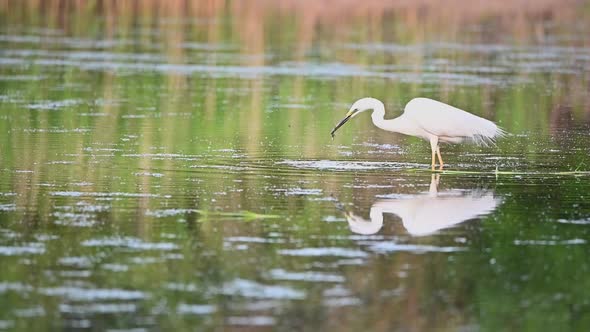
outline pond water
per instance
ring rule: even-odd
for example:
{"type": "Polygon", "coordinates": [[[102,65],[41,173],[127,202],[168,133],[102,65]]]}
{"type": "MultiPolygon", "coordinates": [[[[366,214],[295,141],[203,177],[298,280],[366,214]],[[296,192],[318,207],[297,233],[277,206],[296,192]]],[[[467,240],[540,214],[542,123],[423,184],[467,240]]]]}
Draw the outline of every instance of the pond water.
{"type": "Polygon", "coordinates": [[[347,2],[329,16],[322,10],[252,1],[252,9],[234,2],[214,1],[210,8],[186,8],[181,0],[159,7],[150,2],[135,7],[78,3],[66,8],[27,1],[0,9],[0,330],[268,330],[422,331],[427,330],[587,330],[590,326],[590,131],[590,43],[587,20],[570,18],[585,12],[567,2],[564,8],[544,8],[554,15],[528,14],[512,20],[503,11],[475,14],[466,9],[447,19],[453,24],[419,24],[420,14],[439,16],[437,4],[422,9],[374,8],[353,15],[347,2]],[[369,95],[384,100],[389,118],[398,115],[406,102],[417,95],[438,99],[499,123],[510,134],[494,147],[444,146],[443,156],[453,172],[433,175],[429,172],[430,152],[427,142],[381,131],[372,126],[369,115],[356,117],[331,139],[329,132],[355,99],[369,95]]]}

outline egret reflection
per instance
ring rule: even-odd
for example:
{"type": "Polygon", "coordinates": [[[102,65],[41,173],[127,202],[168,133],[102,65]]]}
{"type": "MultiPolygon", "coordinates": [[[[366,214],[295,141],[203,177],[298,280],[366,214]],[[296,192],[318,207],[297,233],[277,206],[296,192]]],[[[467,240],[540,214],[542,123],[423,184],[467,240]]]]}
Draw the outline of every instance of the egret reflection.
{"type": "Polygon", "coordinates": [[[377,233],[383,227],[383,213],[389,213],[397,215],[401,220],[408,233],[414,236],[424,236],[432,234],[442,229],[448,228],[463,222],[493,212],[502,200],[496,197],[491,190],[472,190],[464,191],[450,190],[439,192],[438,187],[440,179],[440,174],[432,175],[429,192],[395,199],[382,199],[375,202],[370,209],[370,221],[350,212],[346,212],[346,218],[352,232],[359,234],[368,235],[377,233]]]}

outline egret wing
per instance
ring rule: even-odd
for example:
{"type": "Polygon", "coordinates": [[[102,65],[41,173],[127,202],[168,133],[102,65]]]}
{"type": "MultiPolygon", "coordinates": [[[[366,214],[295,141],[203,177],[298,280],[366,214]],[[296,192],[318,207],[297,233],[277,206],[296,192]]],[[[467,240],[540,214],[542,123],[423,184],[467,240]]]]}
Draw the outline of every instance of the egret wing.
{"type": "Polygon", "coordinates": [[[492,142],[497,137],[503,135],[503,131],[492,122],[447,104],[434,100],[426,98],[414,98],[406,106],[404,110],[404,116],[411,120],[425,131],[442,138],[448,138],[449,140],[465,138],[473,140],[478,143],[484,144],[492,142]]]}

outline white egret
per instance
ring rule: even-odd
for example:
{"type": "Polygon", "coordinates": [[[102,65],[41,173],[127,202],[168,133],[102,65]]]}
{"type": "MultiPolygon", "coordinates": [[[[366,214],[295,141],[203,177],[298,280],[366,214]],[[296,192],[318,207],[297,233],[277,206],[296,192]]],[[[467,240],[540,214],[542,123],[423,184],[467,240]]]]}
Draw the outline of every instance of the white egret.
{"type": "Polygon", "coordinates": [[[482,145],[494,143],[496,138],[504,136],[505,132],[495,124],[488,120],[441,102],[426,98],[415,98],[406,104],[403,115],[393,119],[384,119],[385,113],[384,105],[380,100],[373,98],[363,98],[356,101],[351,107],[345,118],[337,124],[331,133],[333,139],[336,131],[350,119],[367,110],[373,110],[372,121],[377,127],[391,132],[395,132],[422,138],[430,142],[432,153],[432,170],[435,170],[435,156],[438,156],[441,171],[444,165],[440,151],[440,143],[460,143],[464,141],[469,141],[482,145]]]}

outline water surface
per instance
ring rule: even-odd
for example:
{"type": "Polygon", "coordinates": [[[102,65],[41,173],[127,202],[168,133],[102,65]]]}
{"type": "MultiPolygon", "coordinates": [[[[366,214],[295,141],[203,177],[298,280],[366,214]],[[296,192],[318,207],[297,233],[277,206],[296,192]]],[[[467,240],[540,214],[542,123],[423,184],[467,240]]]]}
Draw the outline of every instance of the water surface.
{"type": "MultiPolygon", "coordinates": [[[[251,11],[231,2],[204,9],[168,7],[122,8],[72,6],[67,20],[51,7],[38,8],[26,1],[16,6],[0,7],[0,330],[66,329],[71,330],[380,330],[586,330],[590,324],[590,267],[587,254],[590,249],[590,182],[587,174],[562,173],[590,170],[590,51],[583,17],[575,26],[569,16],[584,13],[569,3],[562,8],[538,6],[564,15],[544,16],[534,12],[518,26],[501,12],[463,13],[474,20],[450,19],[444,26],[420,26],[412,9],[382,8],[339,20],[319,9],[315,17],[295,4],[284,8],[255,1],[251,11]],[[439,99],[500,123],[510,134],[495,147],[455,146],[442,149],[448,168],[475,173],[431,175],[428,143],[374,129],[368,116],[355,118],[331,140],[329,132],[355,99],[369,95],[384,100],[391,118],[415,95],[439,99]]],[[[442,9],[430,4],[425,15],[436,15],[442,9]]]]}

